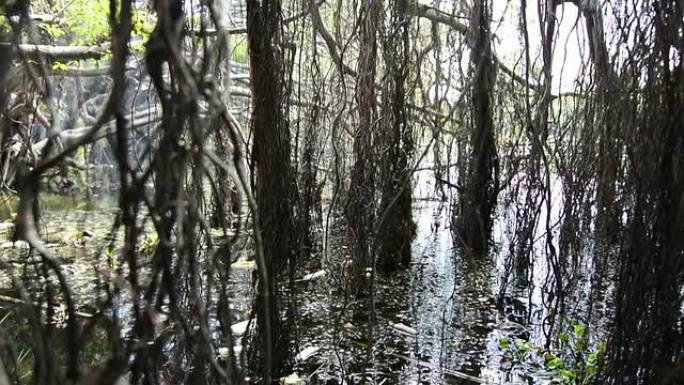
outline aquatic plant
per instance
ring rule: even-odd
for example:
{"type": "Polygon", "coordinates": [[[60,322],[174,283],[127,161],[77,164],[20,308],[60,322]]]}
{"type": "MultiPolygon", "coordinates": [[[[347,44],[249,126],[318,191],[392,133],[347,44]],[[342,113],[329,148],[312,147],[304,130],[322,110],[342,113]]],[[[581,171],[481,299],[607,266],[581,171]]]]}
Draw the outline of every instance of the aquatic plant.
{"type": "Polygon", "coordinates": [[[605,362],[606,346],[604,342],[591,342],[588,327],[584,323],[568,318],[567,330],[559,334],[552,348],[547,349],[528,340],[520,338],[500,338],[498,342],[500,348],[503,352],[503,360],[511,363],[511,369],[521,368],[524,376],[531,376],[540,371],[549,371],[552,375],[553,381],[569,385],[584,385],[591,384],[597,377],[602,369],[605,362]]]}

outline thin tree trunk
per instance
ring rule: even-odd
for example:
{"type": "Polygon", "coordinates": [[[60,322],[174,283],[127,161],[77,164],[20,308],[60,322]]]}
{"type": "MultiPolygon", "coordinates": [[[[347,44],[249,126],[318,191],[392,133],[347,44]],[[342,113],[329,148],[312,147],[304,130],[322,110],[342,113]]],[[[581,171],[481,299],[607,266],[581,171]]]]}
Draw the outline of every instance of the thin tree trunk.
{"type": "MultiPolygon", "coordinates": [[[[317,200],[317,173],[318,162],[317,155],[319,151],[319,132],[321,125],[321,112],[318,104],[314,103],[311,107],[309,115],[309,120],[305,127],[304,140],[304,144],[301,158],[302,168],[300,179],[300,211],[299,216],[301,236],[300,245],[303,257],[311,255],[315,245],[314,233],[314,219],[316,214],[317,200]]],[[[318,100],[322,97],[321,92],[321,87],[317,84],[320,80],[320,70],[318,62],[318,53],[316,44],[312,44],[311,61],[310,67],[312,76],[311,80],[312,86],[313,100],[318,100]]],[[[314,31],[311,38],[316,42],[316,32],[314,31]]]]}

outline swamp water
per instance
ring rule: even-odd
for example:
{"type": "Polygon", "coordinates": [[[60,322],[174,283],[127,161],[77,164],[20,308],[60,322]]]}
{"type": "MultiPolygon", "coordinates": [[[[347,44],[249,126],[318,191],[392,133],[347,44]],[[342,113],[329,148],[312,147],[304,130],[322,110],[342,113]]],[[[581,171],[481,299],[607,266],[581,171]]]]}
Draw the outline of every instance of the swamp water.
{"type": "MultiPolygon", "coordinates": [[[[464,257],[454,248],[449,224],[451,215],[449,203],[436,199],[431,171],[417,172],[414,209],[414,219],[417,225],[410,268],[389,277],[376,277],[374,302],[375,316],[372,321],[357,310],[365,306],[341,294],[341,268],[350,251],[331,234],[327,253],[321,257],[320,268],[306,279],[298,281],[297,359],[294,373],[282,381],[292,383],[335,384],[373,383],[380,384],[546,384],[558,380],[557,373],[529,362],[544,360],[537,357],[516,362],[501,341],[529,340],[535,348],[544,344],[543,324],[548,314],[543,293],[545,262],[536,258],[532,285],[508,285],[505,296],[500,296],[505,264],[503,253],[507,233],[505,219],[498,220],[494,235],[499,241],[498,254],[475,261],[464,257]]],[[[80,311],[87,314],[97,300],[95,296],[104,266],[93,255],[100,245],[88,238],[105,234],[111,225],[115,211],[101,207],[94,211],[54,207],[44,213],[45,239],[64,262],[63,269],[75,293],[80,311]]],[[[233,265],[230,299],[237,315],[233,331],[242,335],[253,294],[251,263],[238,262],[233,265]]],[[[30,332],[13,319],[17,304],[0,301],[0,327],[14,334],[20,355],[28,356],[32,344],[30,332]]],[[[105,335],[92,334],[81,356],[82,362],[101,363],[109,353],[105,335]]],[[[3,259],[15,265],[18,272],[27,252],[19,246],[8,244],[9,228],[3,232],[3,259]]],[[[607,313],[610,303],[587,310],[585,304],[578,300],[572,314],[589,317],[598,309],[607,313]]],[[[591,284],[585,279],[574,295],[580,298],[589,292],[591,284]]],[[[5,271],[0,281],[7,297],[11,297],[9,280],[5,271]]],[[[606,326],[597,318],[596,334],[600,338],[606,326]]],[[[239,352],[243,345],[238,337],[234,349],[239,352]]],[[[121,306],[121,313],[125,318],[127,306],[121,306]]],[[[28,359],[23,370],[31,372],[28,359]]]]}
{"type": "MultiPolygon", "coordinates": [[[[435,198],[434,180],[431,171],[417,172],[414,196],[414,220],[417,226],[410,268],[387,277],[376,276],[374,302],[375,320],[368,319],[368,300],[354,301],[352,293],[345,299],[342,290],[344,260],[350,257],[348,247],[335,240],[344,235],[330,233],[329,251],[322,258],[320,276],[299,284],[298,333],[297,347],[300,352],[295,374],[288,378],[294,383],[331,384],[373,383],[378,384],[549,384],[563,381],[557,368],[549,369],[546,364],[550,353],[543,350],[550,313],[547,304],[548,263],[537,249],[530,284],[507,283],[505,293],[502,289],[506,266],[504,251],[510,239],[510,225],[504,215],[500,215],[494,231],[499,251],[488,258],[476,260],[468,259],[454,248],[450,226],[451,211],[450,198],[444,201],[435,198]],[[507,348],[502,341],[525,341],[527,352],[507,348]]],[[[590,319],[596,325],[587,341],[594,349],[605,335],[610,305],[596,299],[591,289],[591,266],[586,266],[568,300],[573,304],[560,318],[564,318],[564,330],[571,329],[590,319]]],[[[248,298],[249,286],[242,280],[233,283],[239,298],[248,298]]],[[[246,312],[250,303],[237,303],[246,312]]],[[[551,337],[551,348],[559,342],[551,337]]],[[[558,207],[550,217],[557,217],[558,207]]]]}

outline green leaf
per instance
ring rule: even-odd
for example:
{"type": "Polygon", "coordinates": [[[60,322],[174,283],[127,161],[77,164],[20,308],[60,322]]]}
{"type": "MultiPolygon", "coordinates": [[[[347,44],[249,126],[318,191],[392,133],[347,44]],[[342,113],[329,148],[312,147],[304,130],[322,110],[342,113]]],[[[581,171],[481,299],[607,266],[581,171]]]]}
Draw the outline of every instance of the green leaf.
{"type": "Polygon", "coordinates": [[[499,342],[499,348],[502,350],[508,349],[510,346],[510,339],[506,338],[500,338],[498,344],[499,342]]]}
{"type": "Polygon", "coordinates": [[[577,373],[573,370],[561,369],[560,372],[561,377],[567,380],[573,380],[577,378],[577,373]]]}
{"type": "Polygon", "coordinates": [[[554,358],[546,363],[547,367],[550,369],[561,369],[565,367],[565,364],[563,360],[559,358],[554,358]]]}
{"type": "Polygon", "coordinates": [[[561,333],[558,338],[559,338],[560,341],[564,342],[568,342],[569,340],[570,339],[568,334],[566,333],[561,333]]]}
{"type": "Polygon", "coordinates": [[[590,353],[587,357],[587,361],[591,363],[593,363],[597,361],[598,357],[598,353],[597,353],[593,352],[595,353],[590,353]]]}
{"type": "Polygon", "coordinates": [[[526,341],[522,339],[518,338],[517,337],[514,341],[516,348],[520,349],[518,350],[523,350],[526,341]]]}
{"type": "Polygon", "coordinates": [[[536,350],[535,349],[534,345],[530,342],[523,339],[517,338],[515,340],[515,345],[518,350],[525,352],[530,352],[534,350],[536,350]]]}
{"type": "Polygon", "coordinates": [[[108,19],[109,11],[109,1],[105,0],[72,0],[66,1],[62,0],[53,2],[52,9],[53,12],[61,12],[64,20],[60,25],[55,27],[48,31],[53,37],[66,36],[73,36],[73,40],[69,43],[76,45],[88,45],[103,41],[110,35],[110,31],[108,19]]]}
{"type": "Polygon", "coordinates": [[[69,69],[68,65],[64,64],[66,63],[59,62],[55,62],[52,64],[52,68],[55,70],[60,70],[65,71],[69,69]]]}
{"type": "Polygon", "coordinates": [[[12,31],[12,27],[9,21],[4,15],[0,15],[0,30],[1,32],[5,32],[7,33],[12,31]]]}
{"type": "Polygon", "coordinates": [[[597,374],[598,372],[598,368],[595,366],[591,365],[586,368],[586,371],[589,376],[593,376],[597,374]]]}
{"type": "Polygon", "coordinates": [[[598,348],[600,353],[603,354],[605,354],[607,350],[607,346],[605,342],[602,342],[598,344],[598,348]]]}
{"type": "Polygon", "coordinates": [[[586,334],[586,325],[580,323],[574,326],[574,332],[576,336],[580,337],[580,338],[585,336],[586,334]]]}

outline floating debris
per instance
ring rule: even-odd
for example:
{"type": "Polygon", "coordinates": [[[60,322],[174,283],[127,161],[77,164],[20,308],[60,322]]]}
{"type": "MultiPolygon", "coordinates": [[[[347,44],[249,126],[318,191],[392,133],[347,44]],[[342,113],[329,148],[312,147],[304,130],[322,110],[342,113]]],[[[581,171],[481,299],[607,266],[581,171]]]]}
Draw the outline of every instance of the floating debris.
{"type": "Polygon", "coordinates": [[[306,275],[300,279],[295,280],[295,282],[307,282],[317,278],[320,277],[327,275],[327,271],[325,270],[322,270],[312,273],[306,275]]]}
{"type": "Polygon", "coordinates": [[[254,260],[240,260],[231,264],[231,269],[254,269],[256,268],[256,264],[254,260]]]}
{"type": "Polygon", "coordinates": [[[246,334],[249,322],[249,320],[244,320],[246,321],[239,322],[235,324],[231,325],[231,330],[234,336],[240,337],[246,334]]]}
{"type": "Polygon", "coordinates": [[[319,351],[319,347],[310,346],[306,348],[299,352],[295,358],[295,360],[301,362],[305,361],[314,355],[319,351]]]}
{"type": "Polygon", "coordinates": [[[521,335],[527,333],[527,328],[521,324],[511,321],[505,321],[498,325],[497,329],[503,333],[508,335],[512,335],[516,336],[521,335]]]}
{"type": "Polygon", "coordinates": [[[280,379],[280,384],[283,385],[297,385],[302,384],[304,383],[303,379],[299,377],[298,373],[293,373],[289,375],[281,378],[280,379]]]}
{"type": "Polygon", "coordinates": [[[389,325],[398,332],[402,334],[411,336],[415,336],[418,334],[417,330],[413,328],[402,323],[396,323],[389,325]]]}

